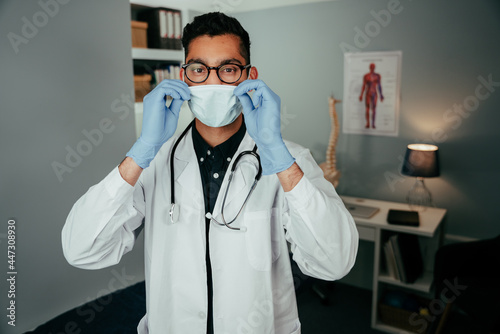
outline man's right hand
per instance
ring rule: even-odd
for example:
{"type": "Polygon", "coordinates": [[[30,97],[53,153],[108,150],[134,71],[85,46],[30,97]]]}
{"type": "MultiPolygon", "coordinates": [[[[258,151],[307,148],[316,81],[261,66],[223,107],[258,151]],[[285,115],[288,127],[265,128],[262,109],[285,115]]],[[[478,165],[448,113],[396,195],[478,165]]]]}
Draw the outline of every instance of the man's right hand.
{"type": "Polygon", "coordinates": [[[177,127],[180,110],[183,102],[190,99],[190,91],[188,85],[184,82],[180,80],[163,80],[160,84],[155,87],[151,92],[144,97],[143,103],[144,107],[142,128],[141,135],[130,150],[126,155],[134,160],[137,165],[144,169],[148,166],[164,143],[173,136],[177,127]],[[166,97],[170,95],[173,99],[169,107],[166,106],[166,97]]]}

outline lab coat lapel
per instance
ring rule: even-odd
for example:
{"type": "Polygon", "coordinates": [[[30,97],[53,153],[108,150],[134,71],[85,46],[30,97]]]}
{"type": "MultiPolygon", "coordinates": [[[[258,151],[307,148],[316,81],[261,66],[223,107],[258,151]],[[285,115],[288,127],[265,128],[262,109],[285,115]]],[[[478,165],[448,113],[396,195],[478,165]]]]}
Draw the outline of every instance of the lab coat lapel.
{"type": "MultiPolygon", "coordinates": [[[[200,239],[200,243],[203,244],[205,239],[204,234],[204,219],[202,218],[199,222],[182,220],[182,213],[189,205],[192,209],[200,211],[200,217],[203,217],[204,211],[204,206],[201,182],[201,178],[195,152],[193,146],[192,136],[190,129],[179,143],[174,155],[174,162],[175,202],[181,211],[180,220],[175,223],[181,228],[187,224],[193,224],[201,227],[200,229],[192,228],[193,233],[199,233],[200,239]]],[[[170,229],[169,224],[156,224],[151,238],[155,240],[151,254],[150,274],[151,278],[150,282],[151,286],[150,291],[164,291],[165,280],[169,277],[169,271],[173,269],[165,260],[171,252],[171,247],[167,241],[170,234],[176,229],[170,229]]],[[[154,319],[161,322],[165,315],[162,313],[165,309],[165,293],[158,293],[150,295],[150,306],[148,311],[150,319],[154,319]]],[[[167,160],[166,171],[170,171],[170,160],[167,160]]],[[[170,173],[166,173],[168,180],[170,182],[170,173]]],[[[167,187],[168,195],[170,195],[170,187],[167,187]]],[[[162,215],[167,217],[168,210],[162,215]]],[[[170,203],[168,203],[168,208],[170,208],[170,203]]]]}
{"type": "Polygon", "coordinates": [[[180,201],[181,196],[183,200],[189,199],[190,204],[195,208],[204,209],[204,203],[200,172],[193,144],[191,130],[190,130],[179,144],[175,153],[174,162],[175,194],[176,202],[182,205],[180,201]]]}

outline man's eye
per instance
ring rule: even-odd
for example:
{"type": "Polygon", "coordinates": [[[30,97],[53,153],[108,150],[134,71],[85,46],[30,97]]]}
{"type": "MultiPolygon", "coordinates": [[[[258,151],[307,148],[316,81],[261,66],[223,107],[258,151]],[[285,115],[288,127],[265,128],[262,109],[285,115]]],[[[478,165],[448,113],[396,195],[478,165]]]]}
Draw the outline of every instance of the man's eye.
{"type": "Polygon", "coordinates": [[[191,68],[190,71],[191,73],[196,74],[201,74],[206,73],[206,69],[205,69],[202,67],[194,67],[196,68],[191,68]]]}
{"type": "Polygon", "coordinates": [[[237,68],[233,66],[227,66],[222,68],[223,72],[230,74],[235,73],[237,70],[237,68]]]}

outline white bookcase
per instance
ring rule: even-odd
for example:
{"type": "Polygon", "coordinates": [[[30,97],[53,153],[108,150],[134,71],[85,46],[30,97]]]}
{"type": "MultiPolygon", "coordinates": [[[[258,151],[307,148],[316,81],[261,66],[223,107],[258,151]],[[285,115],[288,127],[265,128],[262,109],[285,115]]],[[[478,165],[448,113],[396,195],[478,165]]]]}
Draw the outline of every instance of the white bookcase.
{"type": "MultiPolygon", "coordinates": [[[[149,48],[132,48],[131,53],[133,62],[139,60],[162,63],[168,62],[181,65],[184,61],[184,50],[151,49],[149,48]]],[[[188,8],[184,6],[179,6],[179,2],[174,6],[169,5],[168,1],[163,2],[152,0],[135,0],[131,2],[131,13],[145,7],[167,7],[177,9],[181,11],[182,26],[184,26],[190,21],[188,8]]],[[[192,121],[193,117],[190,111],[187,103],[184,103],[181,109],[178,126],[176,132],[177,135],[192,121]]],[[[143,106],[143,102],[135,102],[135,113],[136,137],[139,137],[142,128],[143,106]]]]}
{"type": "Polygon", "coordinates": [[[387,216],[389,209],[404,210],[409,210],[408,204],[341,196],[346,204],[351,203],[375,207],[380,209],[375,215],[369,218],[354,218],[359,234],[360,240],[374,242],[374,257],[372,295],[372,307],[371,324],[372,328],[389,333],[413,333],[382,322],[380,318],[379,304],[385,289],[397,290],[399,289],[432,299],[433,270],[435,253],[441,244],[442,224],[447,210],[438,208],[427,208],[424,212],[419,212],[420,220],[420,227],[415,227],[387,224],[387,216]],[[424,264],[424,273],[411,285],[392,278],[387,272],[384,266],[384,243],[393,233],[405,233],[419,236],[419,242],[424,264]]]}

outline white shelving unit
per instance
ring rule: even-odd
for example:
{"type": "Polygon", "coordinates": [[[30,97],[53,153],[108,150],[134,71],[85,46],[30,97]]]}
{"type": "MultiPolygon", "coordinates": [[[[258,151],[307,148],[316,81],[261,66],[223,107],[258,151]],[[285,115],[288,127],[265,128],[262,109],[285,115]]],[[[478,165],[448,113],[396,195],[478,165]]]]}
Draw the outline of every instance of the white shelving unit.
{"type": "Polygon", "coordinates": [[[388,224],[386,220],[389,209],[410,210],[407,204],[342,196],[344,202],[376,207],[380,209],[372,218],[354,218],[361,240],[369,241],[374,243],[374,264],[372,298],[372,309],[371,322],[372,328],[388,333],[407,334],[413,333],[403,329],[383,323],[380,318],[379,311],[379,304],[384,288],[399,289],[430,297],[433,280],[433,270],[435,253],[440,245],[441,225],[446,213],[446,209],[431,208],[419,213],[420,219],[420,227],[413,227],[388,224]],[[382,265],[384,254],[383,247],[388,236],[395,233],[406,233],[418,236],[424,264],[424,274],[412,284],[405,283],[391,277],[382,265]]]}
{"type": "Polygon", "coordinates": [[[170,50],[154,49],[136,48],[132,48],[132,58],[135,59],[151,60],[170,61],[176,61],[180,63],[184,61],[184,54],[183,50],[170,50]]]}
{"type": "MultiPolygon", "coordinates": [[[[184,50],[151,49],[147,48],[132,48],[131,53],[133,60],[142,60],[164,62],[169,62],[181,64],[184,62],[184,50]]],[[[131,11],[143,6],[148,7],[169,7],[177,9],[181,11],[182,26],[189,22],[189,9],[178,2],[171,6],[169,5],[168,1],[164,2],[160,2],[152,0],[148,1],[139,0],[131,1],[131,11]]],[[[193,117],[190,111],[187,103],[184,103],[180,111],[178,126],[175,134],[178,134],[192,121],[193,117]]],[[[143,108],[143,102],[135,102],[135,113],[136,137],[139,137],[142,128],[143,108]]]]}
{"type": "Polygon", "coordinates": [[[407,284],[393,278],[386,273],[379,273],[378,280],[380,282],[412,290],[420,292],[427,294],[430,293],[433,280],[433,272],[426,271],[421,278],[417,279],[413,284],[407,284]]]}

